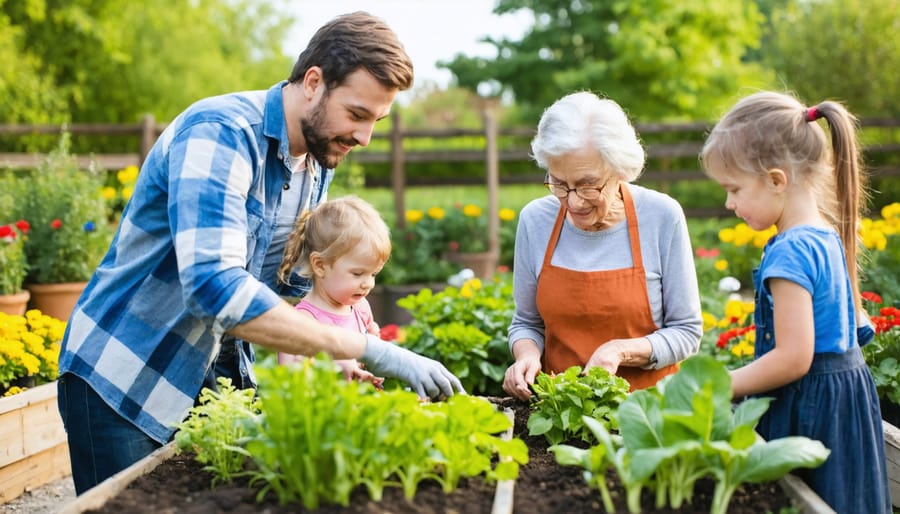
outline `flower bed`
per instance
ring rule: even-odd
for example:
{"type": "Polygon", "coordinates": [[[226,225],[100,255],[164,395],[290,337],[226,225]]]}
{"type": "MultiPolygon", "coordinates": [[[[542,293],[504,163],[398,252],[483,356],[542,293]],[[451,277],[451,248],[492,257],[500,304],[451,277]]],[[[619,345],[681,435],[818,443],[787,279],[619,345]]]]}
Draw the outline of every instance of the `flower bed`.
{"type": "Polygon", "coordinates": [[[0,503],[4,503],[28,491],[65,476],[71,473],[66,436],[57,407],[57,382],[51,382],[5,398],[0,398],[0,461],[0,503]]]}

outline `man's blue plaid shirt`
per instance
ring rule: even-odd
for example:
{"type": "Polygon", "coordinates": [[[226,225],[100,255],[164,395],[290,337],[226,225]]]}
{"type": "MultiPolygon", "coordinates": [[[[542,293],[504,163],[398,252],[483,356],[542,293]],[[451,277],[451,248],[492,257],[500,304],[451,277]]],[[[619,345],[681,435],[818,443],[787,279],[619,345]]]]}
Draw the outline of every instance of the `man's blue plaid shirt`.
{"type": "MultiPolygon", "coordinates": [[[[80,375],[116,411],[159,442],[166,442],[174,432],[173,425],[186,416],[216,355],[224,332],[261,315],[282,301],[274,291],[258,280],[274,227],[282,189],[292,176],[283,159],[289,152],[282,97],[283,81],[267,91],[237,93],[200,100],[180,115],[165,129],[142,167],[134,193],[121,218],[113,244],[88,285],[69,320],[60,355],[59,372],[80,375]]],[[[310,208],[324,199],[334,171],[317,165],[310,208]]]]}

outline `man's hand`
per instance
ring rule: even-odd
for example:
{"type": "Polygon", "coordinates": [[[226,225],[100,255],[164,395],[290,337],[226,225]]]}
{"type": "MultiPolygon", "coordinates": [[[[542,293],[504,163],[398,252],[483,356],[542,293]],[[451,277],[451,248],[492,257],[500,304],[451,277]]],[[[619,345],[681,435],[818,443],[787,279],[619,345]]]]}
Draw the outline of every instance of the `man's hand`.
{"type": "Polygon", "coordinates": [[[456,392],[465,393],[459,379],[447,370],[444,365],[432,359],[417,354],[409,350],[369,335],[367,339],[367,346],[361,360],[365,363],[368,370],[377,375],[393,376],[405,381],[420,397],[434,399],[453,396],[456,392]]]}

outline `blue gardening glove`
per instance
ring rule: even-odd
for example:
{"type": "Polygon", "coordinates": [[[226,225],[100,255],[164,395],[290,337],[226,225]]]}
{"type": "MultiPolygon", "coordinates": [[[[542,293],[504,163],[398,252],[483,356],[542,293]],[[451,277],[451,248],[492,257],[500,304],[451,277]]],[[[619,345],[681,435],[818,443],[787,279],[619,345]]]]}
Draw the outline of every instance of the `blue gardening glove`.
{"type": "Polygon", "coordinates": [[[367,335],[367,346],[361,359],[366,365],[366,369],[376,375],[391,376],[396,377],[408,383],[411,387],[420,397],[433,399],[453,396],[456,392],[465,393],[460,381],[440,363],[394,344],[386,342],[373,335],[367,335]]]}

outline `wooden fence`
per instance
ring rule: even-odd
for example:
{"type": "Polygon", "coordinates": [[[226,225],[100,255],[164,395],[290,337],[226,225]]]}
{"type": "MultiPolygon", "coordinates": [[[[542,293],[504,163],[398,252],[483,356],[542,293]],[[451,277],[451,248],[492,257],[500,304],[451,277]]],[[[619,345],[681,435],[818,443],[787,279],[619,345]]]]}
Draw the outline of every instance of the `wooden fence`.
{"type": "MultiPolygon", "coordinates": [[[[484,123],[482,128],[404,129],[396,108],[392,113],[392,127],[390,131],[373,133],[371,146],[352,151],[348,160],[361,164],[390,164],[390,179],[373,180],[366,182],[368,187],[393,186],[397,203],[398,220],[403,219],[403,189],[410,185],[450,185],[487,183],[491,196],[497,184],[541,182],[542,174],[532,164],[528,173],[502,174],[500,168],[503,163],[529,163],[529,144],[535,128],[513,127],[499,127],[496,121],[496,105],[481,105],[484,123]],[[433,178],[423,177],[407,178],[407,166],[422,163],[462,163],[480,162],[485,164],[486,179],[468,176],[433,178]],[[471,142],[466,148],[426,150],[408,149],[406,145],[417,139],[430,139],[440,142],[464,139],[471,142]],[[497,145],[500,138],[509,144],[497,145]]],[[[649,165],[638,181],[654,184],[665,192],[676,181],[708,180],[696,164],[703,137],[712,125],[704,122],[680,123],[637,123],[636,128],[646,145],[649,165]],[[691,162],[691,165],[678,167],[679,162],[691,162]]],[[[0,136],[54,135],[67,131],[73,136],[133,136],[140,142],[131,152],[88,155],[79,155],[80,166],[87,167],[91,162],[103,169],[120,169],[130,165],[140,165],[167,124],[158,122],[151,116],[147,116],[138,124],[72,124],[67,126],[0,124],[0,136]]],[[[866,160],[882,164],[868,166],[872,177],[900,177],[900,119],[871,118],[860,120],[863,133],[879,129],[884,132],[876,144],[864,144],[866,160]]],[[[40,154],[0,153],[0,168],[32,168],[44,157],[40,154]]],[[[723,208],[687,209],[688,216],[718,216],[727,214],[723,208]]]]}

